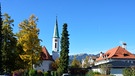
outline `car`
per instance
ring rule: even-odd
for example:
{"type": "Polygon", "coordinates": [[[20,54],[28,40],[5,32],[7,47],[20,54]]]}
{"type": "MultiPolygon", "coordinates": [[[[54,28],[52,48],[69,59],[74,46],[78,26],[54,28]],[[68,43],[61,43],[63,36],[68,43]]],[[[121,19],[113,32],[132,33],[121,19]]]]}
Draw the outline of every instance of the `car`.
{"type": "Polygon", "coordinates": [[[67,73],[63,73],[62,76],[71,76],[67,73]]]}

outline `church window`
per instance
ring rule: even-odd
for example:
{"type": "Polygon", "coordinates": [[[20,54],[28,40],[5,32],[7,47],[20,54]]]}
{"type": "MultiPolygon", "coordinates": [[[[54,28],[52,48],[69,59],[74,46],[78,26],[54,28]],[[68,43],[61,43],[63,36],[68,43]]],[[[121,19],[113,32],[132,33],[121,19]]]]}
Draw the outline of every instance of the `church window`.
{"type": "Polygon", "coordinates": [[[55,43],[55,48],[57,48],[57,43],[55,43]]]}

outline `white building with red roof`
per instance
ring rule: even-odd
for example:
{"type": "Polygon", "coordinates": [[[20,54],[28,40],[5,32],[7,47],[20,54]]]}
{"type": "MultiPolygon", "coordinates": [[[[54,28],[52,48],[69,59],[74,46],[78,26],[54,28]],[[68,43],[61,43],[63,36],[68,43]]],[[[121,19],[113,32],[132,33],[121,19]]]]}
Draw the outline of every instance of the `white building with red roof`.
{"type": "Polygon", "coordinates": [[[45,71],[50,71],[51,69],[51,65],[54,60],[53,60],[51,55],[49,53],[45,46],[42,48],[41,56],[42,62],[39,66],[35,66],[36,71],[37,70],[40,70],[44,72],[45,71]]]}
{"type": "Polygon", "coordinates": [[[95,67],[93,67],[93,71],[103,72],[102,71],[100,67],[99,69],[99,66],[105,64],[105,65],[109,64],[112,65],[107,68],[110,68],[110,74],[112,74],[118,76],[122,76],[122,73],[123,69],[128,68],[134,66],[135,66],[135,55],[126,50],[126,45],[124,45],[124,47],[119,46],[111,49],[109,50],[105,53],[102,53],[101,51],[99,58],[96,59],[95,63],[95,67]]]}

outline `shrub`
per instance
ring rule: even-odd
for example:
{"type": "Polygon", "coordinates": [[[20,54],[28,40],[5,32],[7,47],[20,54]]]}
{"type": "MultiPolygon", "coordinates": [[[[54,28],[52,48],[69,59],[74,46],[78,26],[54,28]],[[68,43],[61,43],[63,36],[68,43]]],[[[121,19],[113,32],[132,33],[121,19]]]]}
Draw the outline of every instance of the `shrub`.
{"type": "Polygon", "coordinates": [[[40,70],[37,71],[37,76],[44,76],[43,72],[40,70]]]}
{"type": "Polygon", "coordinates": [[[91,70],[92,71],[88,71],[86,74],[86,76],[91,76],[100,75],[102,74],[98,72],[94,72],[91,70]]]}
{"type": "Polygon", "coordinates": [[[45,75],[43,76],[49,76],[49,73],[47,72],[42,73],[45,75]]]}
{"type": "Polygon", "coordinates": [[[101,73],[97,72],[93,72],[95,76],[96,75],[101,75],[101,73]]]}
{"type": "Polygon", "coordinates": [[[23,76],[24,72],[24,70],[22,69],[18,69],[20,70],[13,71],[13,76],[23,76]]]}
{"type": "Polygon", "coordinates": [[[94,76],[94,75],[93,71],[88,71],[86,74],[86,76],[94,76]]]}
{"type": "Polygon", "coordinates": [[[51,71],[51,76],[58,76],[57,73],[57,71],[51,71]]]}
{"type": "Polygon", "coordinates": [[[29,76],[37,76],[37,71],[33,69],[29,70],[29,76]]]}

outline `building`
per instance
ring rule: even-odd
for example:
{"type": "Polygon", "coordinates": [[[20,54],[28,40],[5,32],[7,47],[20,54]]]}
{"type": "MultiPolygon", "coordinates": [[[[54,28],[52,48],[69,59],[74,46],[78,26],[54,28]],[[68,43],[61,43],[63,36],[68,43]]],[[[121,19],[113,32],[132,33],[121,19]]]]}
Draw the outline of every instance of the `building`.
{"type": "Polygon", "coordinates": [[[135,66],[135,55],[126,50],[126,44],[123,44],[122,48],[121,46],[120,46],[113,48],[109,50],[105,53],[103,54],[101,51],[99,58],[96,59],[95,64],[95,65],[92,70],[95,71],[99,71],[97,72],[103,73],[103,70],[101,67],[100,69],[101,65],[106,65],[103,67],[106,67],[106,70],[104,70],[105,74],[106,73],[112,74],[118,76],[122,76],[122,73],[123,69],[128,68],[134,66],[135,66]]]}
{"type": "Polygon", "coordinates": [[[50,71],[51,69],[51,65],[53,61],[54,63],[54,59],[55,61],[58,57],[59,59],[59,41],[60,37],[59,39],[58,25],[57,18],[56,19],[56,23],[54,29],[53,37],[52,42],[52,56],[51,56],[45,46],[43,48],[42,46],[41,59],[43,60],[41,64],[39,66],[35,66],[34,64],[34,69],[44,71],[42,72],[46,71],[50,71]]]}
{"type": "Polygon", "coordinates": [[[45,46],[42,48],[41,57],[42,61],[43,60],[41,64],[39,66],[35,66],[34,69],[44,71],[42,72],[46,71],[50,71],[51,69],[51,65],[54,60],[53,60],[51,55],[49,53],[45,46]]]}
{"type": "Polygon", "coordinates": [[[56,18],[56,23],[54,28],[54,32],[52,42],[52,57],[55,61],[58,57],[59,59],[59,44],[60,40],[58,28],[57,16],[56,18]]]}

